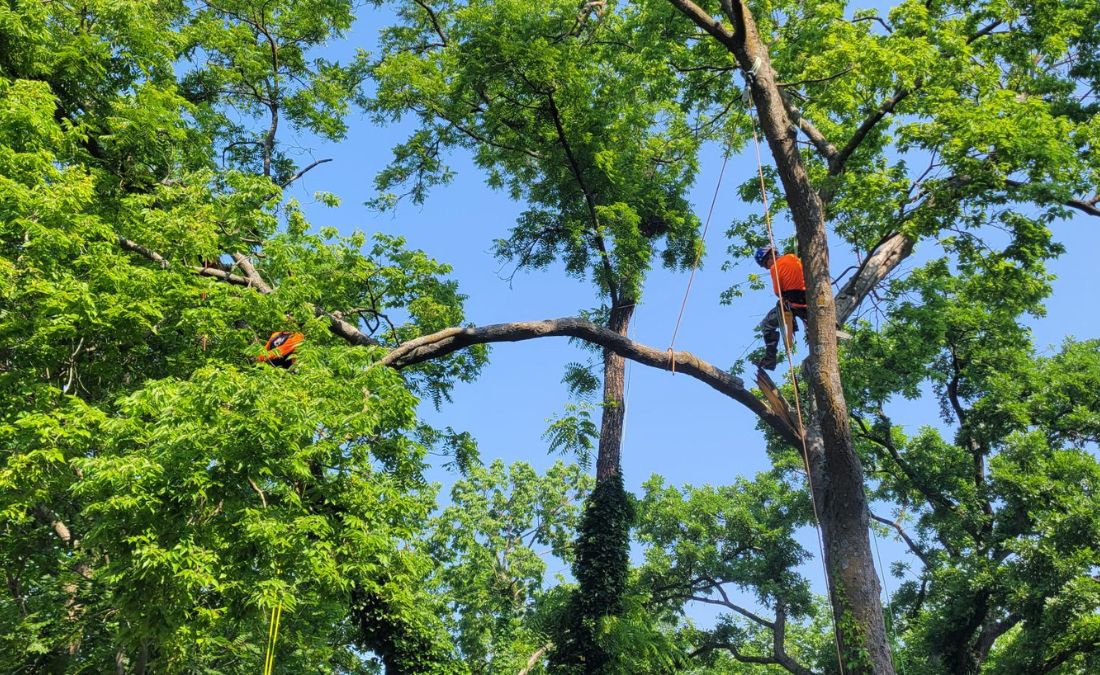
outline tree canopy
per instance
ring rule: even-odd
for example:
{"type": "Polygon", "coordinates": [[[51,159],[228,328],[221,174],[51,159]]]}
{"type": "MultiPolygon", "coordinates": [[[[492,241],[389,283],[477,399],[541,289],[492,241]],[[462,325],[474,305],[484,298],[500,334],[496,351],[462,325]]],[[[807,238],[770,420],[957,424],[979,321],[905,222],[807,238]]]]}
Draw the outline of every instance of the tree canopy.
{"type": "MultiPolygon", "coordinates": [[[[12,672],[254,672],[272,652],[276,672],[419,673],[1082,673],[1100,669],[1100,514],[1100,339],[1067,335],[1057,352],[1044,351],[1029,328],[1051,300],[1055,257],[1087,258],[1059,243],[1068,215],[1099,217],[1100,5],[1094,2],[902,2],[888,11],[833,1],[599,2],[268,0],[12,0],[0,8],[0,389],[0,566],[0,669],[12,672]],[[760,202],[793,227],[811,301],[800,387],[780,386],[806,412],[804,432],[742,380],[736,367],[632,340],[629,330],[655,267],[683,272],[724,256],[705,251],[692,197],[703,153],[714,147],[752,164],[754,135],[771,153],[761,173],[735,190],[744,205],[720,248],[734,265],[767,240],[760,202]],[[587,279],[593,296],[567,318],[467,317],[462,286],[449,265],[391,235],[319,226],[291,190],[329,162],[295,150],[345,142],[360,113],[379,126],[401,123],[402,138],[373,132],[370,153],[393,151],[370,206],[385,210],[432,201],[460,158],[522,209],[486,246],[517,272],[587,279]],[[711,484],[675,486],[654,474],[634,496],[623,481],[634,441],[624,440],[627,361],[691,376],[754,413],[772,468],[754,476],[715,476],[711,484]],[[560,364],[576,401],[549,425],[546,445],[567,457],[542,472],[480,447],[466,431],[431,426],[421,414],[491,367],[487,344],[566,336],[591,348],[589,363],[560,364]],[[269,333],[299,330],[306,338],[286,370],[257,362],[269,333]],[[378,47],[331,52],[364,15],[381,16],[378,47]],[[905,547],[888,570],[872,561],[869,531],[905,547]],[[920,398],[939,405],[939,424],[913,422],[920,398]],[[817,594],[811,566],[823,564],[827,587],[817,594]],[[285,617],[272,641],[268,621],[280,610],[285,617]],[[820,527],[821,550],[804,542],[820,527]]],[[[724,300],[738,304],[745,280],[739,275],[724,300]]],[[[321,191],[315,201],[344,210],[338,195],[321,191]]]]}

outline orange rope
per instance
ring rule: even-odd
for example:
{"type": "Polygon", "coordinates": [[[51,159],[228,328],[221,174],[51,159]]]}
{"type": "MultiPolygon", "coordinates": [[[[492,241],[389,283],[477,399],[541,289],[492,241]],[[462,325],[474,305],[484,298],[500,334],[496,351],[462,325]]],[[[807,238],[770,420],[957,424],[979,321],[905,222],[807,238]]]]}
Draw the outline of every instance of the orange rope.
{"type": "MultiPolygon", "coordinates": [[[[826,564],[825,559],[823,538],[821,533],[820,518],[814,490],[800,400],[800,390],[790,342],[788,338],[787,309],[782,297],[781,276],[777,273],[773,276],[779,291],[779,306],[783,328],[783,339],[795,396],[794,397],[805,469],[823,568],[826,564]]],[[[750,112],[759,178],[764,208],[764,217],[774,260],[778,251],[770,218],[769,207],[755,116],[750,112]]],[[[845,674],[836,615],[834,606],[833,613],[833,631],[840,672],[845,674]]],[[[831,606],[833,593],[827,567],[824,576],[831,606]]]]}

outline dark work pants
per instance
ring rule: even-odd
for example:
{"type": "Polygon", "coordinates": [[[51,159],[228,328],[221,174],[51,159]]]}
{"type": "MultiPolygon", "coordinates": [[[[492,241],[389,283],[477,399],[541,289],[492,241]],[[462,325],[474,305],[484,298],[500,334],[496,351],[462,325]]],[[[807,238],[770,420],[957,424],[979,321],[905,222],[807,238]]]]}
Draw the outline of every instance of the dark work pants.
{"type": "MultiPolygon", "coordinates": [[[[782,317],[779,302],[765,315],[758,327],[763,336],[766,352],[764,357],[758,365],[768,370],[772,369],[776,366],[778,347],[782,325],[782,317]]],[[[786,306],[786,312],[793,315],[804,322],[807,321],[806,306],[793,306],[786,300],[781,300],[786,306]]],[[[794,329],[797,331],[797,322],[794,329]]]]}

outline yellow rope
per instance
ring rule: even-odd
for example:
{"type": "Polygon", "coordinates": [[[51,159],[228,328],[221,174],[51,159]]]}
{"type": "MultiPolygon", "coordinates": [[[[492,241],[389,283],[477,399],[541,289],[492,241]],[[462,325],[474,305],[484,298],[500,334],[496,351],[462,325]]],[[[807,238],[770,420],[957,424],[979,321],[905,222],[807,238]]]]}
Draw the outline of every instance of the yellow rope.
{"type": "MultiPolygon", "coordinates": [[[[783,290],[780,276],[777,271],[773,277],[779,292],[779,306],[783,328],[783,339],[794,391],[794,397],[803,457],[815,525],[826,585],[831,605],[833,593],[825,559],[823,538],[821,532],[820,518],[814,490],[800,400],[800,390],[790,342],[792,336],[789,334],[787,309],[782,297],[783,290]]],[[[778,251],[770,218],[768,201],[755,115],[750,111],[758,172],[764,208],[764,218],[774,258],[778,251]]],[[[840,673],[845,673],[836,614],[834,606],[833,611],[833,633],[840,673]]]]}
{"type": "Polygon", "coordinates": [[[273,671],[274,657],[275,649],[282,612],[282,601],[280,600],[272,610],[269,625],[269,632],[263,671],[263,675],[271,675],[273,671]]]}

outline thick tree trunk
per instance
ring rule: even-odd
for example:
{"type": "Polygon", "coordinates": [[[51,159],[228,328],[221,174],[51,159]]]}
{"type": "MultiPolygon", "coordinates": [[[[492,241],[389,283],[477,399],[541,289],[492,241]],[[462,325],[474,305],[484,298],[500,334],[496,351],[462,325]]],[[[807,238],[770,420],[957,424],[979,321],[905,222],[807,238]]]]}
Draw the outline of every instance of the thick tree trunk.
{"type": "Polygon", "coordinates": [[[836,339],[837,311],[832,291],[824,207],[805,170],[796,142],[796,130],[787,114],[767,50],[758,33],[751,13],[741,0],[721,0],[721,7],[735,26],[731,33],[689,0],[670,0],[676,7],[725,45],[749,77],[750,91],[792,212],[807,285],[808,311],[808,338],[812,353],[806,370],[812,402],[812,431],[806,436],[820,444],[810,462],[815,504],[825,544],[824,555],[840,649],[846,672],[892,675],[894,671],[886,639],[878,581],[871,554],[868,532],[868,515],[861,465],[853,447],[840,377],[836,339]]]}
{"type": "Polygon", "coordinates": [[[824,473],[813,478],[822,484],[817,508],[825,546],[824,555],[841,650],[849,672],[894,673],[886,638],[879,587],[868,536],[868,514],[861,464],[852,443],[848,413],[840,378],[836,332],[837,318],[832,286],[823,206],[805,171],[767,53],[757,34],[751,15],[743,5],[738,5],[744,50],[739,60],[757,71],[751,82],[752,94],[792,212],[807,286],[808,312],[808,340],[811,346],[808,383],[816,412],[811,422],[823,444],[824,473]],[[854,657],[862,651],[866,658],[854,657]]]}
{"type": "MultiPolygon", "coordinates": [[[[621,448],[625,416],[625,358],[613,350],[605,348],[603,356],[604,368],[603,408],[601,422],[601,429],[597,453],[596,476],[598,482],[603,480],[620,471],[621,448]]],[[[612,308],[608,327],[612,332],[625,337],[634,311],[634,301],[612,308]]]]}

